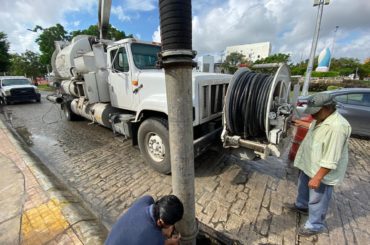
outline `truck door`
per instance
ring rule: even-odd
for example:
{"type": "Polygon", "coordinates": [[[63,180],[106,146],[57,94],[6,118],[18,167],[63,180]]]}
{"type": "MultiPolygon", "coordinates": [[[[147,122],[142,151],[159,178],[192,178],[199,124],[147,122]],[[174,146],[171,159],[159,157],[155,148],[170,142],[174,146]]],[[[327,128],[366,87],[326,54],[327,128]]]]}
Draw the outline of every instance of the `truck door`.
{"type": "Polygon", "coordinates": [[[111,71],[109,74],[109,84],[110,82],[109,90],[111,101],[112,106],[119,108],[126,109],[131,109],[132,103],[132,86],[130,76],[130,71],[126,49],[124,47],[120,47],[115,49],[111,49],[109,54],[111,67],[111,71]]]}

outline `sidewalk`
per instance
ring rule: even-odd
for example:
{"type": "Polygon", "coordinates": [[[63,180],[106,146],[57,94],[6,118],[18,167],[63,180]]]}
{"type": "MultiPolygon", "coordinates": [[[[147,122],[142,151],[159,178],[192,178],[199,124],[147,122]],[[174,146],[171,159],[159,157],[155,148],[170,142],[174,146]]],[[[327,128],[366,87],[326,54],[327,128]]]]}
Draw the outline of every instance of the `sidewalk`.
{"type": "Polygon", "coordinates": [[[58,183],[54,176],[34,159],[21,147],[21,143],[15,139],[4,123],[0,119],[0,171],[1,175],[0,182],[0,244],[103,244],[106,235],[106,231],[93,215],[83,208],[79,200],[77,199],[58,183]]]}

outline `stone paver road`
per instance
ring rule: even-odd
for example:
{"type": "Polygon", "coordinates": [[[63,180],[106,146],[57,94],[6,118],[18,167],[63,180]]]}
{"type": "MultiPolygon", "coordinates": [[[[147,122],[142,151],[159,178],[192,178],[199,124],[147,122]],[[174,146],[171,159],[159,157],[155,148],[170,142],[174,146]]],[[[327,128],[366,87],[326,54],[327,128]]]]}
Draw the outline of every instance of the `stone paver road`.
{"type": "MultiPolygon", "coordinates": [[[[244,244],[370,244],[370,209],[368,204],[370,199],[370,140],[352,138],[350,144],[350,162],[346,178],[343,184],[335,188],[334,198],[327,218],[329,230],[327,234],[305,238],[296,236],[297,227],[307,218],[285,210],[282,204],[286,202],[293,202],[296,192],[297,171],[283,161],[275,159],[248,162],[240,160],[216,148],[209,151],[196,160],[196,210],[198,219],[207,225],[228,235],[244,244]]],[[[7,107],[13,112],[13,125],[29,143],[31,148],[45,163],[51,170],[68,184],[102,220],[108,228],[112,225],[121,212],[128,208],[135,199],[144,194],[150,194],[156,197],[171,193],[171,178],[155,172],[144,163],[137,148],[131,146],[131,142],[115,136],[109,130],[85,121],[77,122],[66,122],[57,107],[43,100],[43,104],[20,104],[7,107]]]]}

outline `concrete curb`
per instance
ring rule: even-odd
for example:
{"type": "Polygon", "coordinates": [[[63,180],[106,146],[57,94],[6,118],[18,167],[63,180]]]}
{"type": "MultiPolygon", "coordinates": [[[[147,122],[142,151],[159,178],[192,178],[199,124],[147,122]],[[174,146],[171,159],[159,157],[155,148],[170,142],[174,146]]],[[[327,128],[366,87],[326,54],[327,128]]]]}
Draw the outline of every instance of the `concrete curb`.
{"type": "MultiPolygon", "coordinates": [[[[60,205],[62,214],[69,225],[66,230],[70,230],[77,236],[79,241],[83,244],[102,244],[107,234],[107,230],[101,224],[91,211],[86,208],[81,200],[70,192],[68,187],[64,185],[64,183],[48,169],[26,145],[16,131],[0,119],[0,130],[2,130],[19,155],[27,169],[28,169],[37,180],[38,184],[49,199],[60,205]]],[[[23,207],[23,202],[21,206],[23,207]]]]}

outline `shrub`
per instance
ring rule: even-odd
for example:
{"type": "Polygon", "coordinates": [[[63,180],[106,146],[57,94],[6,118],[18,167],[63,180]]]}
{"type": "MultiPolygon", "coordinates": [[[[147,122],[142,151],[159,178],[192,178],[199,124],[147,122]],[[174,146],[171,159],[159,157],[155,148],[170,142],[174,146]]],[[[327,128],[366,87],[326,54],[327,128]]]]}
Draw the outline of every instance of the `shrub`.
{"type": "Polygon", "coordinates": [[[328,91],[333,90],[335,90],[341,88],[341,87],[333,85],[331,85],[327,87],[327,89],[328,91]]]}
{"type": "Polygon", "coordinates": [[[311,75],[313,77],[335,77],[339,76],[339,73],[334,71],[322,72],[317,72],[313,71],[311,75]]]}

